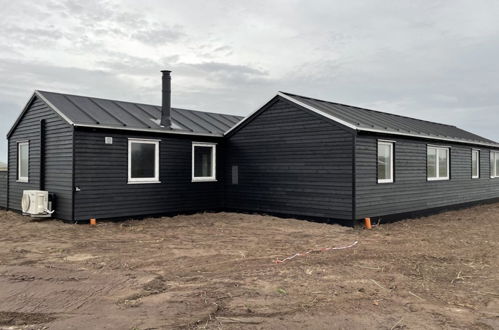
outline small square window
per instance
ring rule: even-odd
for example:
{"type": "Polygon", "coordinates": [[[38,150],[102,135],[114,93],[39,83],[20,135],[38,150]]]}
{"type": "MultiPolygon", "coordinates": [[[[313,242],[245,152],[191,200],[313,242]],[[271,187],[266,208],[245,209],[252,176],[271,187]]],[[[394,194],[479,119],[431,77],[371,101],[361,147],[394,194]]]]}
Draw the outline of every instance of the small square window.
{"type": "Polygon", "coordinates": [[[159,183],[159,141],[155,140],[129,139],[128,146],[128,183],[159,183]]]}
{"type": "Polygon", "coordinates": [[[192,143],[192,182],[209,181],[216,181],[216,144],[210,143],[192,143]]]}
{"type": "Polygon", "coordinates": [[[427,178],[429,181],[442,180],[449,180],[449,148],[445,147],[437,147],[427,146],[427,178]]]}

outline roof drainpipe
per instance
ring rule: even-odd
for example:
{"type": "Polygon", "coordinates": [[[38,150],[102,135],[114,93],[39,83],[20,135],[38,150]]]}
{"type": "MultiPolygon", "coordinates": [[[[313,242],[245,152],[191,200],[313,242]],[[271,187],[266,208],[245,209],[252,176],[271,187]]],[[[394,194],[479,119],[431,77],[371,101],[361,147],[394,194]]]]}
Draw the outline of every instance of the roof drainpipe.
{"type": "Polygon", "coordinates": [[[171,77],[170,75],[171,71],[167,70],[162,70],[162,101],[161,118],[160,123],[162,127],[171,128],[171,77]]]}

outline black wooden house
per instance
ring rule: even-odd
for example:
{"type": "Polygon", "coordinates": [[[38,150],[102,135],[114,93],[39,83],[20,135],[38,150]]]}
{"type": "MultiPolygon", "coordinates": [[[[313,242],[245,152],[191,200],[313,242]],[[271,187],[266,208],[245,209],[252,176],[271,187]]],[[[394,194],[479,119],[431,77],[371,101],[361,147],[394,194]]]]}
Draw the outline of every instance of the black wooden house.
{"type": "Polygon", "coordinates": [[[347,220],[433,211],[451,206],[459,206],[481,201],[499,198],[499,144],[456,127],[285,93],[280,93],[262,107],[239,123],[226,133],[226,174],[237,173],[236,183],[226,185],[226,206],[232,209],[289,214],[302,216],[347,220]]]}
{"type": "Polygon", "coordinates": [[[351,221],[357,219],[423,211],[499,198],[499,144],[456,127],[284,93],[279,93],[260,109],[243,119],[238,116],[170,108],[170,73],[163,71],[163,105],[158,106],[39,91],[35,92],[8,134],[8,173],[6,207],[19,211],[23,190],[46,190],[56,195],[55,217],[70,221],[83,221],[93,218],[117,218],[216,210],[234,210],[351,221]]]}

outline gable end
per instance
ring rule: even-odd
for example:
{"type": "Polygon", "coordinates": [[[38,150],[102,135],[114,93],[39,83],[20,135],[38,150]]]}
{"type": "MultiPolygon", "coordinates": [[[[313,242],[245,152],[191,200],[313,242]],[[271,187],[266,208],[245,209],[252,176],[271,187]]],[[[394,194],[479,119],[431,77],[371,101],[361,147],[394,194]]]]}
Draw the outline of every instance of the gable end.
{"type": "Polygon", "coordinates": [[[356,127],[346,122],[336,118],[324,114],[316,109],[298,101],[288,96],[280,92],[275,96],[263,106],[259,108],[255,111],[247,116],[239,122],[223,135],[229,137],[233,135],[238,131],[247,125],[269,108],[277,102],[281,100],[293,106],[298,109],[305,110],[309,113],[317,116],[315,117],[325,120],[330,123],[332,121],[339,127],[351,133],[355,133],[356,127]]]}
{"type": "Polygon", "coordinates": [[[37,98],[38,98],[46,104],[50,109],[56,113],[65,121],[70,125],[74,125],[74,123],[68,118],[58,109],[47,100],[42,94],[37,91],[35,91],[26,104],[21,113],[16,120],[7,134],[7,139],[9,139],[14,132],[17,127],[26,113],[29,109],[35,100],[37,98]]]}

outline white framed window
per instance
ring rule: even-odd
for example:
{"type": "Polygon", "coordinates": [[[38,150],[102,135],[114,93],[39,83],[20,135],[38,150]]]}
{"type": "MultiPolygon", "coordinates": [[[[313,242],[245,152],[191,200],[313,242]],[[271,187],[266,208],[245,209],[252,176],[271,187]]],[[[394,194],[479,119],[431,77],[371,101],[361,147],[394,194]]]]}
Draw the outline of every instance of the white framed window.
{"type": "Polygon", "coordinates": [[[139,183],[159,183],[159,140],[139,139],[128,139],[128,184],[139,183]]]}
{"type": "Polygon", "coordinates": [[[216,143],[192,142],[192,182],[197,182],[216,181],[216,143]]]}
{"type": "Polygon", "coordinates": [[[490,151],[490,177],[493,178],[499,177],[499,152],[495,151],[490,151]]]}
{"type": "Polygon", "coordinates": [[[390,183],[394,182],[394,167],[393,165],[394,161],[393,152],[394,148],[394,143],[389,141],[383,141],[379,140],[377,147],[377,177],[378,183],[390,183]]]}
{"type": "Polygon", "coordinates": [[[480,151],[475,149],[472,149],[472,178],[479,178],[480,176],[480,151]]]}
{"type": "Polygon", "coordinates": [[[18,165],[18,170],[17,181],[20,182],[28,182],[29,180],[29,142],[19,142],[18,145],[18,162],[17,167],[18,165]]]}
{"type": "Polygon", "coordinates": [[[429,181],[440,180],[449,180],[450,165],[449,164],[449,147],[441,147],[427,146],[427,178],[429,181]]]}

